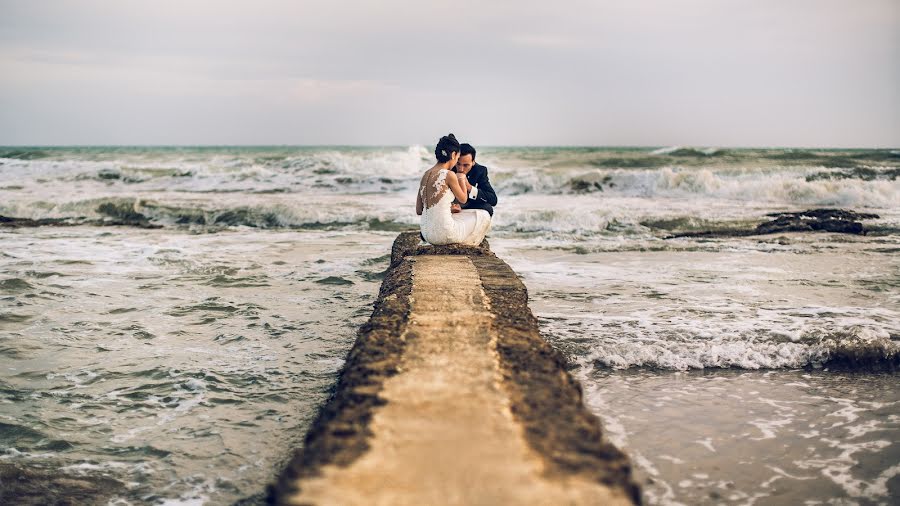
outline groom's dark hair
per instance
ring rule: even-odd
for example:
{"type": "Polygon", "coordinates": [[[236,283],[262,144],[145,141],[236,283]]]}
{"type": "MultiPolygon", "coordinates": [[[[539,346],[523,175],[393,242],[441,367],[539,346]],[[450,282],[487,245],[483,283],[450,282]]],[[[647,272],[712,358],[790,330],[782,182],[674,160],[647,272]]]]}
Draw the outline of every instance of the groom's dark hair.
{"type": "Polygon", "coordinates": [[[473,163],[476,157],[476,150],[472,145],[467,143],[460,144],[460,157],[467,155],[471,155],[473,163]]]}
{"type": "Polygon", "coordinates": [[[452,157],[452,152],[460,152],[460,145],[454,134],[450,133],[439,140],[435,148],[435,157],[439,163],[444,163],[450,161],[452,157]]]}

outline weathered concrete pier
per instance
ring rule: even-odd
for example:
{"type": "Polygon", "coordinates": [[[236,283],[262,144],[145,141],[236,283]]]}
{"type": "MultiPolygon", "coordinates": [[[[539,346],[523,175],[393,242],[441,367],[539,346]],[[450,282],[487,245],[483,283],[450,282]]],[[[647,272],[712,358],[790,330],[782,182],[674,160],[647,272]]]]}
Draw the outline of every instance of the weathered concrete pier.
{"type": "Polygon", "coordinates": [[[401,233],[394,243],[391,263],[369,321],[360,330],[330,401],[324,406],[299,450],[269,495],[272,503],[291,505],[364,505],[637,504],[640,496],[626,456],[603,439],[598,419],[584,408],[579,385],[568,375],[563,357],[539,336],[536,320],[527,306],[527,291],[514,272],[483,243],[481,247],[419,245],[418,233],[401,233]]]}

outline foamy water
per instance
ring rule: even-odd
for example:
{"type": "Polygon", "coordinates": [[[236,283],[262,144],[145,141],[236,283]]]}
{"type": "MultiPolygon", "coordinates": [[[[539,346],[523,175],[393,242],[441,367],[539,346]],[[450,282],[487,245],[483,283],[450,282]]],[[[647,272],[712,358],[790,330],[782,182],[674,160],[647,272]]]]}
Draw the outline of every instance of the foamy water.
{"type": "Polygon", "coordinates": [[[226,503],[261,492],[301,438],[334,381],[356,331],[368,316],[393,234],[232,230],[200,235],[162,230],[86,228],[44,228],[3,234],[3,291],[0,330],[2,405],[0,412],[0,461],[88,476],[111,476],[126,484],[125,499],[139,503],[226,503]]]}
{"type": "Polygon", "coordinates": [[[810,501],[887,505],[898,498],[900,407],[897,373],[828,368],[827,362],[847,348],[871,347],[895,354],[898,342],[897,259],[872,251],[866,241],[846,242],[838,253],[811,236],[791,234],[790,243],[807,251],[775,250],[733,240],[727,251],[613,251],[579,254],[551,250],[539,252],[512,239],[494,247],[523,277],[545,336],[575,363],[575,374],[585,387],[586,402],[601,418],[611,440],[633,457],[649,504],[795,504],[810,501]]]}
{"type": "MultiPolygon", "coordinates": [[[[894,372],[900,336],[900,153],[893,151],[487,148],[479,151],[479,161],[489,166],[500,199],[490,240],[495,251],[523,276],[545,335],[573,361],[591,407],[601,416],[612,439],[633,456],[649,504],[790,504],[808,501],[841,504],[886,504],[898,501],[898,378],[894,372]],[[798,234],[712,239],[666,239],[673,233],[752,226],[769,213],[827,206],[876,213],[868,235],[798,234]],[[844,360],[862,353],[873,360],[855,365],[844,360]]],[[[0,462],[88,476],[111,476],[126,485],[118,498],[135,503],[221,504],[259,496],[301,438],[333,382],[358,326],[367,318],[395,233],[418,223],[413,208],[415,185],[430,159],[428,148],[0,148],[0,216],[92,222],[91,226],[0,229],[0,462]],[[99,221],[123,219],[163,228],[101,227],[99,221]]]]}

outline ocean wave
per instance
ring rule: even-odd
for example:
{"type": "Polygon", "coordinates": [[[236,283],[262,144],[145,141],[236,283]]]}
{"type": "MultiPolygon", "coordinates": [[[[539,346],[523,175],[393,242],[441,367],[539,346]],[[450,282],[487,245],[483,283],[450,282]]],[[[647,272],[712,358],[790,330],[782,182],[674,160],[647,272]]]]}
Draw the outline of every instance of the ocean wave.
{"type": "Polygon", "coordinates": [[[497,216],[492,227],[495,230],[523,233],[529,233],[550,232],[568,234],[591,235],[601,234],[610,229],[611,225],[618,223],[613,216],[602,210],[573,212],[572,210],[547,208],[549,209],[538,209],[508,210],[502,214],[497,216]]]}
{"type": "Polygon", "coordinates": [[[900,178],[900,168],[880,168],[858,167],[850,170],[825,170],[807,175],[805,180],[812,181],[827,179],[835,180],[844,179],[857,179],[865,181],[882,180],[894,181],[900,178]]]}
{"type": "Polygon", "coordinates": [[[735,176],[718,174],[710,170],[686,171],[664,168],[659,171],[652,192],[654,196],[676,196],[705,195],[735,200],[781,203],[794,205],[869,207],[891,208],[900,205],[900,184],[892,181],[866,181],[854,179],[836,180],[808,180],[793,173],[776,173],[760,177],[756,174],[735,176]]]}
{"type": "MultiPolygon", "coordinates": [[[[373,203],[350,206],[290,199],[290,195],[264,202],[259,199],[232,198],[227,201],[155,200],[138,197],[106,197],[54,204],[41,201],[37,202],[0,205],[0,226],[19,228],[46,226],[136,226],[144,228],[200,228],[209,233],[230,227],[247,227],[265,229],[280,229],[403,231],[418,228],[419,219],[413,212],[412,203],[404,199],[396,199],[379,206],[373,203]]],[[[532,234],[567,237],[592,237],[600,235],[647,234],[649,229],[642,224],[620,217],[621,221],[604,210],[582,211],[549,208],[536,210],[509,208],[495,215],[493,230],[497,233],[532,234]]]]}
{"type": "Polygon", "coordinates": [[[767,162],[774,162],[782,165],[801,166],[820,165],[828,167],[850,168],[867,164],[895,164],[900,163],[900,151],[887,149],[848,149],[844,150],[826,149],[778,148],[746,149],[731,149],[672,146],[651,151],[652,155],[660,157],[668,156],[672,157],[701,159],[724,158],[750,166],[763,166],[767,162]]]}
{"type": "Polygon", "coordinates": [[[0,175],[16,187],[35,189],[68,187],[72,184],[83,186],[93,183],[99,190],[120,187],[125,191],[158,190],[207,193],[248,192],[253,193],[326,191],[347,192],[367,192],[390,191],[414,184],[431,161],[426,150],[419,145],[403,149],[348,148],[342,149],[289,149],[259,152],[250,148],[246,151],[199,153],[161,149],[157,151],[128,153],[100,151],[95,156],[79,157],[39,156],[38,152],[13,151],[5,152],[11,156],[0,160],[0,175]]]}
{"type": "Polygon", "coordinates": [[[647,198],[704,198],[791,205],[892,208],[900,206],[900,181],[895,169],[859,171],[854,173],[836,172],[820,167],[817,171],[719,170],[673,167],[669,166],[653,170],[603,170],[556,172],[504,173],[495,178],[498,195],[549,194],[590,194],[647,198]]]}
{"type": "MultiPolygon", "coordinates": [[[[0,228],[26,228],[48,226],[134,226],[142,228],[197,228],[212,233],[231,227],[247,227],[265,229],[288,229],[402,231],[418,228],[419,218],[414,213],[411,196],[403,194],[375,198],[329,197],[296,197],[290,194],[247,195],[235,194],[181,198],[178,193],[154,199],[137,196],[110,196],[63,202],[30,201],[25,200],[0,203],[0,228]]],[[[559,247],[585,253],[615,250],[622,248],[681,250],[696,243],[662,240],[676,234],[752,231],[768,218],[751,213],[730,213],[728,208],[678,206],[649,209],[638,199],[596,200],[590,195],[567,196],[561,195],[506,202],[495,212],[492,227],[495,236],[521,235],[540,237],[546,241],[562,241],[559,247]]],[[[866,221],[865,229],[876,235],[895,235],[900,222],[893,216],[885,219],[866,221]]],[[[767,249],[778,246],[754,238],[747,247],[767,249]]],[[[710,242],[708,247],[720,247],[710,242]]]]}
{"type": "Polygon", "coordinates": [[[0,215],[14,215],[21,220],[32,220],[31,225],[26,223],[19,226],[118,225],[184,227],[204,227],[212,230],[239,226],[268,229],[285,228],[314,229],[328,229],[349,228],[386,231],[399,231],[414,228],[418,223],[410,212],[411,205],[407,208],[393,207],[317,205],[316,203],[292,202],[288,200],[242,204],[247,199],[235,199],[230,205],[219,201],[218,206],[212,206],[210,202],[170,201],[164,202],[136,197],[103,197],[93,199],[53,204],[38,202],[5,207],[0,204],[0,215]]]}
{"type": "Polygon", "coordinates": [[[823,333],[810,333],[797,337],[771,332],[761,336],[740,336],[736,338],[698,335],[680,339],[674,336],[667,339],[627,339],[605,340],[593,349],[587,360],[599,367],[619,369],[634,367],[644,367],[673,370],[721,368],[760,369],[796,368],[812,367],[817,368],[886,369],[893,370],[900,366],[900,336],[865,326],[854,326],[844,329],[823,333]]]}
{"type": "MultiPolygon", "coordinates": [[[[379,230],[398,230],[416,226],[418,220],[411,211],[420,174],[431,162],[431,152],[421,145],[402,148],[176,148],[50,150],[45,158],[0,160],[0,216],[34,219],[100,220],[105,224],[223,227],[244,226],[263,228],[365,228],[379,230]]],[[[699,167],[682,163],[694,155],[672,156],[676,148],[657,154],[648,149],[558,148],[489,148],[479,152],[479,160],[491,166],[491,179],[500,199],[492,229],[499,232],[593,236],[642,235],[650,237],[670,223],[680,232],[694,231],[693,221],[712,231],[718,223],[759,220],[764,212],[825,207],[890,210],[900,208],[900,181],[895,168],[830,169],[822,165],[787,169],[783,167],[754,168],[749,161],[775,155],[820,156],[812,151],[768,150],[699,150],[709,163],[699,167]],[[732,158],[743,157],[743,165],[734,166],[732,158]],[[633,162],[650,168],[626,167],[633,162]]],[[[840,152],[842,156],[897,158],[893,152],[840,152]]]]}
{"type": "Polygon", "coordinates": [[[657,155],[664,155],[680,157],[710,157],[721,156],[731,154],[731,152],[723,149],[715,148],[699,148],[676,146],[671,146],[673,147],[662,148],[652,151],[652,154],[657,155]]]}
{"type": "Polygon", "coordinates": [[[5,159],[20,160],[30,160],[44,158],[49,156],[48,152],[43,150],[22,148],[20,149],[0,149],[0,159],[7,158],[5,159]]]}
{"type": "MultiPolygon", "coordinates": [[[[900,208],[900,156],[894,151],[735,150],[684,148],[660,150],[620,149],[509,148],[487,150],[478,159],[491,168],[491,178],[501,198],[518,195],[597,194],[645,198],[705,198],[787,205],[900,208]]],[[[432,164],[431,153],[421,145],[404,148],[253,148],[187,149],[161,148],[129,151],[124,149],[6,150],[10,157],[0,159],[0,175],[6,184],[0,191],[44,195],[48,201],[75,188],[85,194],[151,192],[276,194],[377,194],[413,191],[423,170],[432,164]]]]}

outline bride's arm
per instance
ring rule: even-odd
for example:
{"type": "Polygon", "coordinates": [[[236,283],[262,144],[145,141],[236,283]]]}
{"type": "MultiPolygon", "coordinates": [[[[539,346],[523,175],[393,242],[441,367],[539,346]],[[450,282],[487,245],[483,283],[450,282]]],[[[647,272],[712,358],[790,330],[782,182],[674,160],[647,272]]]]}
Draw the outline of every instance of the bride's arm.
{"type": "Polygon", "coordinates": [[[420,186],[417,192],[416,207],[416,214],[419,215],[423,214],[424,207],[422,199],[422,190],[425,183],[426,178],[423,174],[422,180],[420,182],[420,186]]]}
{"type": "Polygon", "coordinates": [[[459,179],[454,176],[456,175],[452,173],[447,175],[446,180],[453,194],[459,203],[463,204],[467,203],[468,197],[467,193],[463,187],[461,187],[459,179]]]}

